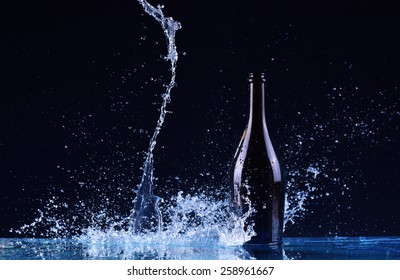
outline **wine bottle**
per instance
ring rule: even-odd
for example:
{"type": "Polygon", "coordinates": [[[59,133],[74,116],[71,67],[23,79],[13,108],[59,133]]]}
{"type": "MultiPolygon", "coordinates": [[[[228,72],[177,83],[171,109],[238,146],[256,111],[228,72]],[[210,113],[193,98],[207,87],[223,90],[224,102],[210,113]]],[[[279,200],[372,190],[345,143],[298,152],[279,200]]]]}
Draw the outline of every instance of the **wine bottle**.
{"type": "Polygon", "coordinates": [[[231,193],[234,211],[239,215],[250,214],[246,221],[245,227],[252,226],[256,234],[246,244],[280,244],[282,240],[285,196],[285,189],[281,167],[273,147],[271,141],[267,128],[265,114],[265,96],[264,87],[265,79],[263,73],[252,73],[249,75],[250,95],[250,111],[248,124],[234,156],[234,162],[233,181],[231,193]]]}

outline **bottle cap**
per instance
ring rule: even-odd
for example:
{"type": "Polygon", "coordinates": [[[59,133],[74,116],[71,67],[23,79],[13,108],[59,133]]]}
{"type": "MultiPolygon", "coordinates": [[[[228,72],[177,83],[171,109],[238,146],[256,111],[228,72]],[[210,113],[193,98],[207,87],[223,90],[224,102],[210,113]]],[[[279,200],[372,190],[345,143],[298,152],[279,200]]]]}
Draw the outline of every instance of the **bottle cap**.
{"type": "Polygon", "coordinates": [[[262,72],[252,72],[254,73],[249,73],[249,82],[258,81],[265,82],[265,74],[262,72]]]}

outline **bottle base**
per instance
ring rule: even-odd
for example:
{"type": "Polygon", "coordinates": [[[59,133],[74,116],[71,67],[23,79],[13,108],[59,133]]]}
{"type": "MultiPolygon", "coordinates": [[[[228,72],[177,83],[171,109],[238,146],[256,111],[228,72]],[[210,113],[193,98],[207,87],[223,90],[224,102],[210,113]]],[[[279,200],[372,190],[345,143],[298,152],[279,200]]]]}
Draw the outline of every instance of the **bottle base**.
{"type": "Polygon", "coordinates": [[[254,247],[258,246],[269,247],[278,247],[282,246],[283,241],[269,242],[252,242],[251,240],[243,244],[243,246],[250,246],[254,247]]]}
{"type": "Polygon", "coordinates": [[[283,246],[282,242],[278,242],[274,243],[262,244],[259,243],[255,244],[251,244],[247,243],[243,244],[242,248],[248,253],[251,258],[267,260],[283,260],[284,258],[284,253],[283,246]]]}

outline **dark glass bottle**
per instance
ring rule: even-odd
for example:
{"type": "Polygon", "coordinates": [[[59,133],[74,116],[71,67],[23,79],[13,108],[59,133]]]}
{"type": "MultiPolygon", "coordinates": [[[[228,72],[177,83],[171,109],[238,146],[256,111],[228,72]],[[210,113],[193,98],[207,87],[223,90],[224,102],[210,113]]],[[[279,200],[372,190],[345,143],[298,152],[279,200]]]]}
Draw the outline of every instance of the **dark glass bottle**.
{"type": "Polygon", "coordinates": [[[252,238],[247,244],[280,244],[282,240],[285,196],[285,189],[281,167],[271,142],[267,128],[265,114],[265,98],[264,87],[265,79],[263,73],[255,73],[249,75],[250,93],[250,108],[249,121],[238,148],[234,157],[234,165],[232,195],[233,207],[238,215],[242,215],[248,212],[250,207],[254,210],[247,220],[246,227],[253,225],[253,228],[257,235],[252,238]]]}

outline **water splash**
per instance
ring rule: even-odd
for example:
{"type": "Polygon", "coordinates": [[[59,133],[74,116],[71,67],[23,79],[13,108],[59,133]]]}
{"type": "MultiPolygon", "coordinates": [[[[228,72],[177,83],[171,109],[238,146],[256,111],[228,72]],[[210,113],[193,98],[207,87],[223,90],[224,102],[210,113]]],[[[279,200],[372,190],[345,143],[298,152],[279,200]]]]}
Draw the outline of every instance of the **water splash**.
{"type": "MultiPolygon", "coordinates": [[[[306,205],[307,201],[313,194],[317,189],[316,187],[311,184],[311,180],[304,183],[304,187],[300,188],[294,184],[296,181],[292,179],[287,184],[287,190],[289,190],[285,198],[284,224],[283,228],[284,232],[286,227],[291,224],[294,224],[297,219],[301,218],[302,214],[306,211],[306,205]]],[[[318,169],[312,166],[309,166],[306,171],[313,174],[313,179],[315,179],[320,172],[318,169]]]]}
{"type": "Polygon", "coordinates": [[[144,163],[143,173],[141,182],[136,191],[136,197],[133,202],[134,206],[131,213],[131,229],[136,233],[140,233],[144,234],[148,232],[162,230],[162,217],[158,205],[161,199],[153,194],[153,151],[156,145],[158,135],[159,135],[167,113],[167,105],[171,100],[171,91],[175,85],[177,61],[178,61],[178,55],[175,43],[175,34],[181,27],[180,23],[174,20],[170,17],[165,17],[160,5],[156,8],[144,0],[138,0],[143,7],[144,11],[160,23],[164,32],[167,41],[168,51],[167,55],[165,59],[170,61],[170,66],[171,78],[169,83],[166,87],[165,93],[162,94],[162,103],[159,118],[154,132],[151,138],[146,159],[144,163]]]}
{"type": "Polygon", "coordinates": [[[131,259],[151,258],[156,259],[181,259],[187,256],[191,258],[195,255],[200,258],[221,259],[233,259],[244,258],[252,258],[244,249],[236,247],[249,240],[255,234],[250,228],[244,231],[244,225],[248,215],[237,217],[230,209],[230,200],[217,200],[204,194],[196,195],[185,194],[181,191],[175,196],[171,197],[168,204],[164,204],[161,208],[162,215],[168,219],[162,231],[154,232],[148,232],[144,234],[135,234],[128,230],[114,230],[121,225],[116,223],[106,229],[100,229],[96,227],[87,227],[83,234],[74,237],[75,241],[88,245],[87,253],[92,257],[99,258],[117,257],[131,259]]]}

